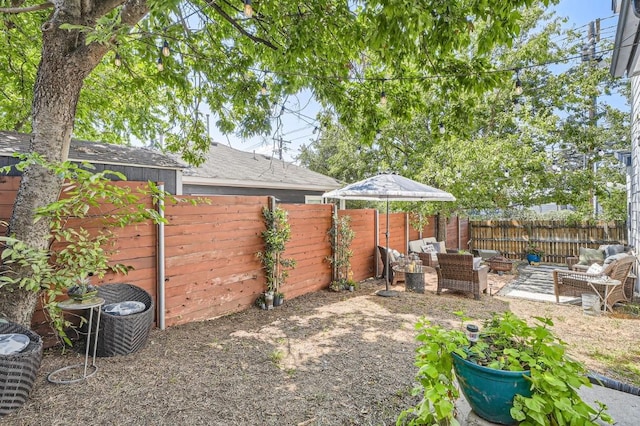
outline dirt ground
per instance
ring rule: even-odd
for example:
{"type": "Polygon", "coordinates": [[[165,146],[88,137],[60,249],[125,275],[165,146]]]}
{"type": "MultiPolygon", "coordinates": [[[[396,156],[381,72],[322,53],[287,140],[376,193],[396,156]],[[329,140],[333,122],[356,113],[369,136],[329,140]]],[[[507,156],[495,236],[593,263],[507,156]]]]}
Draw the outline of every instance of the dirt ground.
{"type": "MultiPolygon", "coordinates": [[[[266,312],[255,308],[219,319],[152,331],[147,347],[132,355],[97,359],[98,372],[86,381],[68,385],[55,385],[47,382],[46,376],[55,369],[82,361],[83,356],[68,351],[63,356],[58,349],[46,352],[31,398],[21,409],[3,418],[0,423],[10,425],[77,425],[81,424],[176,425],[393,425],[399,412],[418,401],[410,395],[416,372],[414,364],[415,337],[414,324],[419,316],[426,316],[435,323],[460,325],[452,311],[462,311],[479,321],[494,312],[510,310],[522,317],[549,316],[555,321],[555,333],[569,343],[571,355],[585,363],[592,370],[617,379],[622,377],[605,367],[604,361],[619,358],[640,360],[636,347],[640,337],[640,321],[619,315],[594,317],[584,316],[580,306],[567,306],[485,295],[478,302],[470,296],[452,293],[435,296],[435,273],[429,273],[426,294],[404,293],[402,285],[392,288],[400,291],[399,297],[386,298],[375,295],[375,291],[384,288],[384,281],[368,280],[354,293],[324,291],[289,300],[281,307],[266,312]]],[[[493,294],[515,276],[489,274],[493,294]]]]}

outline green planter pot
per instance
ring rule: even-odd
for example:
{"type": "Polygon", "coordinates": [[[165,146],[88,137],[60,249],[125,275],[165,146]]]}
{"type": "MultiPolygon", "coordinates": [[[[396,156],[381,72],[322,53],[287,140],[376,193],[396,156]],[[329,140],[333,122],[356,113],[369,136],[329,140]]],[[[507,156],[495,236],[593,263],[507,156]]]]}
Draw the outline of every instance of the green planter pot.
{"type": "Polygon", "coordinates": [[[539,255],[529,254],[527,254],[527,260],[529,264],[531,264],[536,265],[540,263],[541,259],[539,255]]]}
{"type": "Polygon", "coordinates": [[[531,374],[527,372],[517,372],[498,370],[485,367],[463,359],[455,353],[453,357],[454,370],[462,391],[473,411],[480,417],[490,422],[507,425],[517,425],[516,421],[511,417],[510,412],[515,395],[519,394],[527,397],[531,396],[530,385],[524,376],[531,374]]]}

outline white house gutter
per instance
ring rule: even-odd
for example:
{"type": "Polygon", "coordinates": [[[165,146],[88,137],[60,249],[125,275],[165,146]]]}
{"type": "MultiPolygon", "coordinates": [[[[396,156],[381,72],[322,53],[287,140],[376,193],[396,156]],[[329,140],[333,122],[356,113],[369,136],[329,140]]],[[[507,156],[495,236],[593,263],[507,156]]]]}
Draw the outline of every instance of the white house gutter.
{"type": "MultiPolygon", "coordinates": [[[[158,225],[158,234],[157,273],[157,303],[158,325],[161,331],[166,328],[165,321],[165,251],[165,235],[164,222],[161,221],[158,225]]],[[[164,196],[161,195],[158,201],[158,211],[161,218],[164,219],[164,196]]],[[[158,186],[162,194],[164,193],[164,184],[158,185],[158,186]]]]}
{"type": "Polygon", "coordinates": [[[341,186],[341,183],[329,184],[323,184],[303,183],[301,184],[282,182],[256,181],[252,180],[241,180],[243,181],[215,178],[208,178],[182,175],[182,181],[183,185],[199,185],[222,186],[232,187],[253,188],[282,189],[310,190],[315,191],[329,191],[337,188],[341,186]]]}
{"type": "Polygon", "coordinates": [[[615,39],[610,69],[610,73],[615,77],[623,77],[626,72],[629,77],[635,73],[635,65],[637,58],[638,27],[640,20],[634,13],[632,7],[631,0],[623,0],[613,3],[613,9],[614,13],[619,12],[618,22],[615,39]]]}

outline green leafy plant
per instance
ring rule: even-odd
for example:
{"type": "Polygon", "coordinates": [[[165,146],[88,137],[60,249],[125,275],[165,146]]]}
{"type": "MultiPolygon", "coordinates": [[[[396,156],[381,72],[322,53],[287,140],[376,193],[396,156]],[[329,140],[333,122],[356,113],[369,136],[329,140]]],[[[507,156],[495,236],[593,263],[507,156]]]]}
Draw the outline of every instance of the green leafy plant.
{"type": "Polygon", "coordinates": [[[350,261],[353,256],[353,252],[350,247],[355,237],[355,233],[351,227],[351,217],[347,215],[339,217],[334,217],[334,221],[333,225],[328,232],[332,248],[333,255],[325,258],[335,268],[336,274],[334,280],[344,287],[348,280],[353,282],[350,261]]]}
{"type": "Polygon", "coordinates": [[[255,302],[255,306],[261,309],[265,309],[265,299],[264,294],[260,294],[256,299],[255,302]]]}
{"type": "Polygon", "coordinates": [[[85,294],[96,289],[89,289],[91,277],[101,279],[107,272],[127,273],[130,268],[124,264],[110,262],[109,258],[114,254],[114,243],[117,238],[113,229],[150,220],[158,223],[165,221],[157,211],[142,200],[150,196],[155,206],[161,197],[169,196],[149,181],[147,189],[134,190],[130,187],[117,185],[109,179],[127,180],[123,174],[106,170],[95,174],[88,163],[77,164],[66,162],[57,164],[46,162],[39,155],[17,156],[22,159],[17,165],[0,168],[0,174],[9,172],[12,167],[22,171],[30,164],[39,164],[64,179],[63,190],[60,199],[37,210],[35,216],[35,221],[46,220],[50,223],[50,238],[47,248],[36,248],[12,236],[0,236],[0,245],[2,265],[0,272],[0,286],[4,289],[19,288],[41,294],[42,305],[52,326],[67,344],[72,344],[63,330],[72,324],[65,320],[57,304],[57,300],[66,293],[70,296],[85,294]]]}
{"type": "MultiPolygon", "coordinates": [[[[554,335],[550,328],[554,323],[548,318],[536,317],[536,323],[532,327],[509,311],[502,314],[495,314],[483,324],[477,344],[472,345],[463,329],[448,329],[431,323],[422,317],[416,325],[418,332],[417,339],[420,344],[417,350],[416,360],[418,385],[412,393],[424,396],[419,404],[402,412],[396,421],[398,425],[422,425],[426,424],[457,425],[455,403],[461,394],[455,380],[453,353],[472,362],[494,369],[510,371],[530,371],[531,397],[516,395],[510,414],[521,426],[540,425],[596,425],[598,419],[612,424],[613,420],[606,412],[606,406],[599,402],[597,410],[584,402],[576,391],[582,386],[592,386],[586,376],[586,368],[580,363],[571,359],[566,353],[566,344],[554,335]]],[[[455,313],[462,318],[461,324],[468,320],[461,313],[455,313]]]]}
{"type": "Polygon", "coordinates": [[[256,254],[261,262],[266,273],[267,290],[271,292],[278,292],[288,276],[288,268],[293,268],[296,264],[295,260],[291,258],[284,258],[283,254],[286,248],[286,243],[291,239],[291,230],[290,225],[287,220],[287,212],[279,206],[272,210],[265,206],[262,211],[265,222],[266,228],[261,234],[266,248],[256,254]]]}
{"type": "Polygon", "coordinates": [[[350,290],[351,286],[355,290],[359,289],[359,284],[357,281],[350,279],[338,279],[340,280],[335,280],[331,282],[328,289],[335,292],[339,292],[343,290],[350,290]]]}
{"type": "Polygon", "coordinates": [[[527,246],[526,250],[526,254],[536,255],[537,256],[541,257],[544,255],[544,251],[537,245],[531,243],[527,246]]]}
{"type": "Polygon", "coordinates": [[[342,282],[338,281],[332,281],[329,286],[329,290],[335,292],[339,292],[343,290],[344,288],[344,286],[342,282]]]}

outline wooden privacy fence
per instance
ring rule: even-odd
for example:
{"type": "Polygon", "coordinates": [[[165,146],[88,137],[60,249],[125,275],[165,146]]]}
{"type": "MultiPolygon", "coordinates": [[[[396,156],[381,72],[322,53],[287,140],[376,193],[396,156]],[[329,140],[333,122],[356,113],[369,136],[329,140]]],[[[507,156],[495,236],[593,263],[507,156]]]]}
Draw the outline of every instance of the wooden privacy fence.
{"type": "Polygon", "coordinates": [[[562,221],[489,220],[480,221],[474,220],[469,223],[472,245],[473,249],[483,249],[498,250],[505,256],[512,259],[521,259],[526,257],[526,249],[530,242],[540,247],[545,252],[542,261],[553,263],[565,263],[568,256],[578,256],[580,247],[598,248],[602,244],[627,244],[627,229],[624,222],[606,222],[602,221],[595,224],[584,223],[572,224],[562,221]]]}
{"type": "MultiPolygon", "coordinates": [[[[135,267],[127,276],[108,274],[100,281],[95,283],[129,282],[149,292],[159,308],[159,288],[164,290],[164,324],[168,326],[213,318],[248,308],[266,287],[265,277],[256,253],[264,248],[261,232],[265,229],[261,208],[269,205],[269,198],[257,196],[222,196],[188,197],[180,197],[187,201],[194,198],[207,200],[194,205],[186,202],[175,204],[167,203],[164,213],[168,222],[161,231],[157,225],[146,223],[115,229],[116,238],[113,249],[117,252],[110,260],[135,267]],[[164,234],[163,245],[158,239],[164,234]]],[[[333,205],[321,205],[281,204],[287,212],[292,234],[284,255],[295,259],[296,265],[281,290],[290,298],[327,288],[332,279],[332,268],[326,257],[331,256],[331,246],[328,232],[332,225],[333,205]]],[[[373,209],[339,210],[338,215],[350,215],[355,237],[351,247],[354,253],[351,264],[355,280],[363,280],[380,274],[382,267],[376,245],[386,245],[385,233],[387,217],[373,209]]],[[[408,241],[419,238],[419,232],[411,227],[407,213],[390,213],[389,218],[389,246],[406,253],[408,241]]],[[[19,183],[20,177],[0,176],[0,220],[9,218],[19,183]]],[[[448,221],[448,247],[458,247],[459,241],[468,241],[467,221],[454,218],[448,221]]],[[[422,237],[435,236],[436,219],[431,217],[422,232],[422,237]]],[[[41,310],[34,318],[34,328],[47,325],[41,310]]],[[[94,218],[90,227],[85,221],[76,225],[99,230],[100,222],[94,218]]],[[[146,184],[142,182],[121,182],[117,184],[133,186],[146,184]]],[[[100,215],[99,209],[90,213],[100,215]]],[[[147,206],[151,206],[150,200],[146,200],[147,206]]]]}

